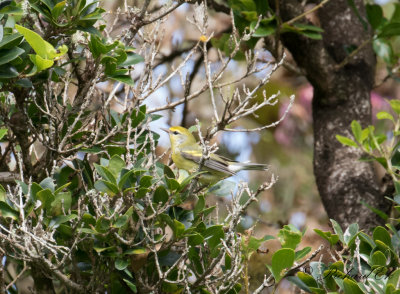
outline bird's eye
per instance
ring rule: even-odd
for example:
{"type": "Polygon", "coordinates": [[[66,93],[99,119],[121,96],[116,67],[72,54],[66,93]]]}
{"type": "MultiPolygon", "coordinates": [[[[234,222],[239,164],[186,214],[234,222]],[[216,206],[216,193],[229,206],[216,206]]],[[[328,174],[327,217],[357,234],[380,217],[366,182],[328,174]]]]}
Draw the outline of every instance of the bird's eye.
{"type": "Polygon", "coordinates": [[[178,135],[179,133],[176,131],[173,132],[174,135],[178,135]]]}

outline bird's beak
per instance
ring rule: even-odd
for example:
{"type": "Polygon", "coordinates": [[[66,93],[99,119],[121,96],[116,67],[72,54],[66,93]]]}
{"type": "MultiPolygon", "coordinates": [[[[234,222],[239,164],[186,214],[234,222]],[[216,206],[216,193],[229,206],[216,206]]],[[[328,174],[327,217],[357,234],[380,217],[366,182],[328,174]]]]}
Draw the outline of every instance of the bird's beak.
{"type": "Polygon", "coordinates": [[[168,133],[170,133],[170,130],[166,128],[159,128],[162,130],[168,133]]]}

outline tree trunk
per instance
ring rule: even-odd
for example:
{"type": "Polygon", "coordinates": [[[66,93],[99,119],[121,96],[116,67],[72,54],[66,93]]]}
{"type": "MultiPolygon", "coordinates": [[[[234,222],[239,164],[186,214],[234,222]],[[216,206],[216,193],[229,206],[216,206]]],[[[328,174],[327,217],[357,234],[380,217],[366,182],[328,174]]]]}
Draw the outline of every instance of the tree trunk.
{"type": "MultiPolygon", "coordinates": [[[[372,164],[359,161],[362,153],[359,149],[343,146],[334,138],[338,134],[349,137],[351,120],[357,120],[364,127],[371,123],[371,116],[370,93],[374,83],[376,59],[370,43],[365,46],[351,59],[343,67],[338,66],[348,55],[346,49],[358,47],[371,37],[370,32],[363,25],[352,8],[348,4],[348,0],[337,0],[329,2],[317,11],[321,26],[324,30],[323,40],[313,40],[294,33],[286,33],[281,36],[284,45],[289,49],[298,65],[304,70],[308,79],[314,88],[313,106],[314,136],[314,173],[321,198],[329,217],[339,222],[342,226],[346,227],[356,221],[364,230],[384,222],[361,203],[362,201],[387,212],[391,205],[384,198],[379,188],[372,164]]],[[[284,22],[304,12],[303,8],[297,0],[280,1],[280,16],[284,22]]],[[[365,8],[362,0],[354,0],[360,15],[365,19],[365,8]]]]}

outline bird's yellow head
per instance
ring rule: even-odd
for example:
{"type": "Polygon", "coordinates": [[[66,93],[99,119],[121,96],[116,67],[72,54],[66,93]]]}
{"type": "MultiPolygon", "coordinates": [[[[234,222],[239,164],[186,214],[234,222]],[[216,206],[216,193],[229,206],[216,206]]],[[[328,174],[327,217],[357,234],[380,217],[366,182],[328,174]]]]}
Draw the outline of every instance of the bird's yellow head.
{"type": "Polygon", "coordinates": [[[183,127],[179,126],[174,126],[168,129],[162,129],[165,131],[169,134],[171,145],[172,150],[173,150],[188,146],[193,144],[196,145],[196,140],[191,132],[187,129],[183,127]]]}

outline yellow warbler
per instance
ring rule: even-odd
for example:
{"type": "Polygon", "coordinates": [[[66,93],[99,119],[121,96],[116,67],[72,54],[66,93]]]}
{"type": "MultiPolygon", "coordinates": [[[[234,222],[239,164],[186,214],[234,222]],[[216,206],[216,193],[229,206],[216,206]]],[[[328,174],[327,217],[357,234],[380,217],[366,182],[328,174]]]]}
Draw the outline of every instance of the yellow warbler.
{"type": "MultiPolygon", "coordinates": [[[[179,169],[183,169],[189,172],[189,173],[197,171],[202,157],[202,149],[190,131],[183,127],[179,126],[174,126],[168,129],[161,128],[168,133],[170,138],[172,153],[172,160],[179,169]]],[[[252,163],[240,163],[215,154],[210,154],[210,157],[204,161],[202,170],[207,172],[201,175],[199,181],[204,184],[213,184],[225,178],[236,174],[236,172],[243,170],[268,170],[268,165],[252,163]]]]}

